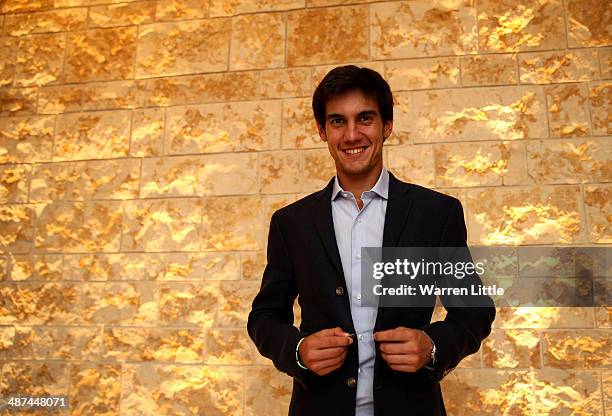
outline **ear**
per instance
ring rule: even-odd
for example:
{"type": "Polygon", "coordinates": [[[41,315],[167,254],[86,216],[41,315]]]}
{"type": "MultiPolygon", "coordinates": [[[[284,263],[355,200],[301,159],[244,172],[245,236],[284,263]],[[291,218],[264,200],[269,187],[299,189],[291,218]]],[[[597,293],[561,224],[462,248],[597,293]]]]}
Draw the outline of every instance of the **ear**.
{"type": "Polygon", "coordinates": [[[391,135],[393,128],[393,121],[391,120],[389,120],[384,124],[383,129],[383,141],[387,139],[391,135]]]}
{"type": "Polygon", "coordinates": [[[318,133],[322,141],[327,142],[326,131],[325,133],[325,128],[318,123],[317,124],[316,122],[317,126],[318,133]]]}

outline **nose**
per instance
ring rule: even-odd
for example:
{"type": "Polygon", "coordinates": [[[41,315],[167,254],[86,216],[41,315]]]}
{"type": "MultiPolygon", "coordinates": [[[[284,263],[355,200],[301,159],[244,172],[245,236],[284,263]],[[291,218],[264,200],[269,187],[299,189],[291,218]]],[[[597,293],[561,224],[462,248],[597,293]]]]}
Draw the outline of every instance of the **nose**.
{"type": "Polygon", "coordinates": [[[355,141],[360,139],[360,133],[359,133],[357,124],[353,121],[348,121],[347,126],[345,137],[347,141],[355,141]]]}

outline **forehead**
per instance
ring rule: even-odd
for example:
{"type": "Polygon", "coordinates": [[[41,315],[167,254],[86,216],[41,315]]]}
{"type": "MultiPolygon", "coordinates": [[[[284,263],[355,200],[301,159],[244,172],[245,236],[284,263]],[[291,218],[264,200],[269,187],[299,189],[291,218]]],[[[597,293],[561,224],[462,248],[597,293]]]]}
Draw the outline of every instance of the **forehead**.
{"type": "Polygon", "coordinates": [[[333,97],[326,102],[326,115],[331,114],[357,114],[364,111],[372,111],[379,113],[378,102],[373,98],[364,94],[361,90],[352,90],[343,94],[333,97]]]}

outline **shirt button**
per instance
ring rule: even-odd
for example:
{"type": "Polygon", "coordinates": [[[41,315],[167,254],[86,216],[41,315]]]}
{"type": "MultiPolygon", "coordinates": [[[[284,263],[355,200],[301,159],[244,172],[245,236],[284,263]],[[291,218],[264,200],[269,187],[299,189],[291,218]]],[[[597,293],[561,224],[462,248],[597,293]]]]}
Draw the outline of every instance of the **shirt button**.
{"type": "Polygon", "coordinates": [[[358,252],[356,255],[357,260],[358,259],[361,259],[361,252],[358,252]]]}
{"type": "Polygon", "coordinates": [[[350,387],[355,387],[357,383],[356,379],[352,377],[349,377],[347,380],[347,385],[350,387]]]}
{"type": "Polygon", "coordinates": [[[359,335],[358,336],[358,340],[361,340],[359,341],[363,340],[363,335],[361,334],[359,335]]]}
{"type": "Polygon", "coordinates": [[[360,218],[356,220],[358,221],[356,222],[361,223],[362,221],[362,219],[360,218]]]}
{"type": "Polygon", "coordinates": [[[339,286],[335,289],[335,293],[339,296],[343,295],[344,294],[344,290],[343,287],[339,286]]]}
{"type": "Polygon", "coordinates": [[[357,294],[356,298],[358,299],[356,300],[361,300],[361,294],[357,294]]]}

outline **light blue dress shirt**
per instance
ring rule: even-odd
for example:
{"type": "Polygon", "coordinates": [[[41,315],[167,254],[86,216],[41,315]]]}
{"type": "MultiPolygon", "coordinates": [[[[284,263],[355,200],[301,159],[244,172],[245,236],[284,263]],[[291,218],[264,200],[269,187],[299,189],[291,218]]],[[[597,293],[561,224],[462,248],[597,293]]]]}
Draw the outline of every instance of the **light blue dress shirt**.
{"type": "Polygon", "coordinates": [[[333,222],[337,244],[350,300],[350,306],[358,344],[359,365],[356,390],[356,416],[374,416],[373,397],[373,387],[374,365],[376,352],[373,334],[378,308],[361,305],[361,247],[382,247],[384,226],[388,195],[389,177],[388,171],[384,167],[375,185],[371,190],[362,193],[363,208],[360,210],[353,194],[342,189],[336,175],[332,192],[332,208],[333,222]]]}

